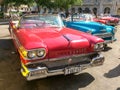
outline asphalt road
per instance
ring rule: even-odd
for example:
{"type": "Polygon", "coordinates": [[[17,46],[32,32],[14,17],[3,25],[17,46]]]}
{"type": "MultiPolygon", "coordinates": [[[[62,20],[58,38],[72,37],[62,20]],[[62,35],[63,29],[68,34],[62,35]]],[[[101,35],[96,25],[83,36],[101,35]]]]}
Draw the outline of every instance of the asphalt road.
{"type": "Polygon", "coordinates": [[[24,79],[20,73],[20,63],[19,56],[15,53],[15,49],[12,41],[10,38],[8,30],[8,25],[0,25],[0,90],[120,90],[120,29],[120,24],[117,28],[118,30],[116,35],[117,39],[117,41],[111,44],[109,44],[109,47],[103,52],[101,53],[105,56],[105,60],[104,65],[97,67],[87,69],[77,75],[70,75],[66,76],[62,75],[50,77],[43,79],[36,80],[28,82],[24,80],[24,79]]]}

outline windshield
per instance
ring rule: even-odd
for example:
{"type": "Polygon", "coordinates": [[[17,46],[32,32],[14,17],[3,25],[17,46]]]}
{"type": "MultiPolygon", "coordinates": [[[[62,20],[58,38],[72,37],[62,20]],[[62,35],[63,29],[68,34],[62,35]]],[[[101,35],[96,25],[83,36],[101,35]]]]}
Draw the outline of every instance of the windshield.
{"type": "Polygon", "coordinates": [[[59,15],[26,15],[21,18],[19,27],[22,28],[36,28],[51,27],[63,27],[64,25],[59,15]]]}

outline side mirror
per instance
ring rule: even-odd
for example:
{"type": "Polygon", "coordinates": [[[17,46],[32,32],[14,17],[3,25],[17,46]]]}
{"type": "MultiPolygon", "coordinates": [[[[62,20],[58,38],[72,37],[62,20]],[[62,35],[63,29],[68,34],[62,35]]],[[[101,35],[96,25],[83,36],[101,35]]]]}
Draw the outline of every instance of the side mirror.
{"type": "Polygon", "coordinates": [[[13,21],[12,24],[12,28],[14,29],[18,29],[18,21],[13,21]]]}

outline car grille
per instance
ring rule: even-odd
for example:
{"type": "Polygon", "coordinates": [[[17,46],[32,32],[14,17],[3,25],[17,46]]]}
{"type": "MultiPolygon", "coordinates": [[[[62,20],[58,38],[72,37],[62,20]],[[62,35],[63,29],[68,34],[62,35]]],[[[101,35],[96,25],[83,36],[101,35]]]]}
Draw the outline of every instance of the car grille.
{"type": "Polygon", "coordinates": [[[56,54],[64,56],[62,55],[70,55],[77,54],[86,53],[87,52],[87,48],[79,48],[81,49],[68,50],[61,50],[56,52],[56,54]]]}
{"type": "Polygon", "coordinates": [[[114,23],[115,21],[114,20],[110,20],[109,23],[114,23]]]}
{"type": "Polygon", "coordinates": [[[87,54],[86,56],[86,54],[81,56],[82,55],[78,56],[75,56],[62,58],[58,60],[57,61],[57,57],[56,60],[53,61],[49,59],[49,61],[47,61],[39,63],[31,64],[27,66],[33,68],[39,66],[43,67],[47,67],[49,71],[50,70],[53,70],[62,69],[68,66],[77,65],[85,64],[89,64],[91,60],[91,58],[95,56],[97,54],[92,53],[91,54],[87,54]]]}
{"type": "Polygon", "coordinates": [[[105,38],[112,37],[112,34],[110,33],[103,33],[101,34],[95,34],[93,35],[97,36],[101,38],[105,38]]]}
{"type": "Polygon", "coordinates": [[[106,29],[102,29],[101,28],[100,33],[106,33],[107,32],[106,29]]]}
{"type": "Polygon", "coordinates": [[[88,53],[88,51],[92,51],[94,49],[92,48],[80,48],[78,49],[74,49],[70,50],[72,49],[61,50],[53,51],[49,53],[49,58],[62,57],[76,55],[88,53]]]}

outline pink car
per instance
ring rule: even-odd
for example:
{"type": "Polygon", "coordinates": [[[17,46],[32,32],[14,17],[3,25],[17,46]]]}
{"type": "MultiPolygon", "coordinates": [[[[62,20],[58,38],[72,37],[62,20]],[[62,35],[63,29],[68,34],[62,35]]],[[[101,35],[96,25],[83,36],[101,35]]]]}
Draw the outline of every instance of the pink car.
{"type": "Polygon", "coordinates": [[[119,18],[117,18],[110,16],[102,16],[104,17],[94,18],[94,21],[98,22],[109,25],[113,25],[114,26],[118,24],[119,22],[119,18]]]}

